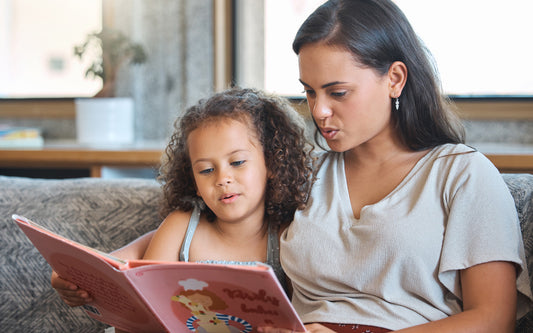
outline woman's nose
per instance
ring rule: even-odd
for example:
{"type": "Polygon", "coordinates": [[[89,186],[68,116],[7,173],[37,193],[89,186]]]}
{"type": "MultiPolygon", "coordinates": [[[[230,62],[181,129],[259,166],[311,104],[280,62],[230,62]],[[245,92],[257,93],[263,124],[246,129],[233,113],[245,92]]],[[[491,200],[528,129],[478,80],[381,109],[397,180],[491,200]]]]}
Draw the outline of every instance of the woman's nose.
{"type": "Polygon", "coordinates": [[[321,120],[326,118],[331,117],[332,113],[331,107],[327,104],[325,100],[320,98],[316,98],[313,103],[314,104],[310,105],[312,115],[315,120],[321,120]]]}

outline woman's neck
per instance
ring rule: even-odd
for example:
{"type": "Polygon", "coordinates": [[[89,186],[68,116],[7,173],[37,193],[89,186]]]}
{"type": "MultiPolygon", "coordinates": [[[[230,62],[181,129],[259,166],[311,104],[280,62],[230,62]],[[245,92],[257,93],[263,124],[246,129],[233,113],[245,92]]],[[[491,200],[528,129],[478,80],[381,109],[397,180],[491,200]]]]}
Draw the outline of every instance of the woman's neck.
{"type": "Polygon", "coordinates": [[[395,138],[377,139],[364,143],[344,153],[346,167],[360,169],[373,169],[373,170],[390,167],[395,165],[406,158],[410,154],[415,153],[406,146],[402,144],[399,138],[395,138]]]}

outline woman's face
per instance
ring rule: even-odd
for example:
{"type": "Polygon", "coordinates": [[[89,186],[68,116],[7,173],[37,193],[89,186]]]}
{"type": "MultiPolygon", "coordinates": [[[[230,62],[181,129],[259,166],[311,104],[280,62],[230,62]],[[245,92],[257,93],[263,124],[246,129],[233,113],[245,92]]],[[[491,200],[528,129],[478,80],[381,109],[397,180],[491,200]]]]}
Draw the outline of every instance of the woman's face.
{"type": "Polygon", "coordinates": [[[306,44],[300,49],[299,58],[300,81],[304,85],[310,110],[313,117],[322,135],[331,149],[338,152],[344,152],[382,138],[390,138],[392,128],[390,119],[391,115],[391,96],[388,75],[381,76],[373,69],[364,67],[356,62],[350,52],[320,43],[306,44]]]}

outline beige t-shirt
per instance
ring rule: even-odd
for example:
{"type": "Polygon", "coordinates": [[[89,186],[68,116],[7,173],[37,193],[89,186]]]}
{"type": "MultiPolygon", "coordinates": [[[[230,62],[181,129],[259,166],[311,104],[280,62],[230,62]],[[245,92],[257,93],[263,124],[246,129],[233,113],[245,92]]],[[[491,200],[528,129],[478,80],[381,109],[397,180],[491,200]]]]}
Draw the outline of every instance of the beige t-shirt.
{"type": "Polygon", "coordinates": [[[343,153],[326,152],[321,156],[317,177],[308,206],[305,210],[296,212],[294,221],[282,236],[280,247],[282,265],[294,288],[292,301],[303,322],[353,323],[378,326],[395,330],[444,318],[462,311],[459,270],[484,262],[499,260],[514,262],[518,266],[519,315],[523,315],[529,305],[531,297],[520,228],[512,196],[497,169],[480,153],[464,145],[447,144],[435,148],[420,160],[397,188],[376,204],[363,207],[359,220],[353,216],[345,177],[343,153]]]}

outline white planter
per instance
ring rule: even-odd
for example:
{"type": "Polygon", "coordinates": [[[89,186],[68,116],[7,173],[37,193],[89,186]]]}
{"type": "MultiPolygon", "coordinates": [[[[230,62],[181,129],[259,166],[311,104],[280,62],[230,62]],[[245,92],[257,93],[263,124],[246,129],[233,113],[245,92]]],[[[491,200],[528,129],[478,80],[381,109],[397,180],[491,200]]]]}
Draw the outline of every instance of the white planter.
{"type": "Polygon", "coordinates": [[[81,98],[75,100],[76,110],[76,123],[77,139],[79,143],[86,144],[126,144],[133,143],[134,139],[134,104],[131,98],[114,97],[116,98],[81,98]]]}

